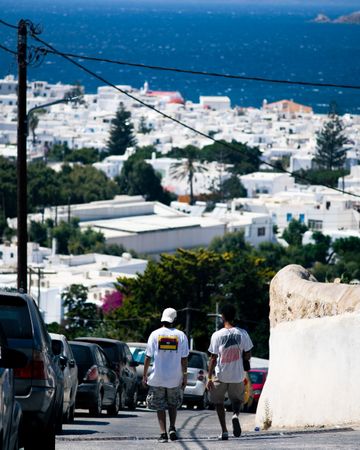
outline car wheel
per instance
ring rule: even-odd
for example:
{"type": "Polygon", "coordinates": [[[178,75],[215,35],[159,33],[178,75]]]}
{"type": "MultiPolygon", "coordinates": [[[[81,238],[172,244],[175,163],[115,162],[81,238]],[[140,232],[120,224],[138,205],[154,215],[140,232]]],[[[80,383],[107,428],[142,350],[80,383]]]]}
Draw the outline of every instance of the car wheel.
{"type": "Polygon", "coordinates": [[[205,390],[203,395],[200,400],[196,403],[197,409],[202,410],[208,408],[209,404],[208,392],[205,390]]]}
{"type": "Polygon", "coordinates": [[[114,400],[111,406],[107,408],[107,413],[110,415],[115,416],[118,414],[120,407],[120,393],[117,389],[114,400]]]}
{"type": "Polygon", "coordinates": [[[75,414],[75,405],[73,404],[70,408],[69,410],[68,421],[69,424],[74,422],[75,414]]]}
{"type": "Polygon", "coordinates": [[[24,446],[24,450],[55,450],[55,439],[56,441],[55,432],[55,422],[49,424],[45,430],[37,430],[36,437],[32,436],[31,438],[27,438],[30,442],[25,442],[24,446]]]}
{"type": "Polygon", "coordinates": [[[120,401],[119,408],[120,410],[124,410],[126,405],[126,393],[125,386],[123,385],[121,385],[119,389],[120,395],[120,401]]]}
{"type": "Polygon", "coordinates": [[[60,434],[62,433],[63,421],[63,399],[58,407],[58,409],[56,414],[55,423],[55,432],[56,434],[60,434]]]}
{"type": "Polygon", "coordinates": [[[136,386],[134,390],[134,392],[131,400],[130,400],[128,404],[128,408],[131,410],[135,410],[138,402],[138,387],[136,386]]]}
{"type": "Polygon", "coordinates": [[[89,407],[89,411],[90,415],[94,417],[98,417],[101,415],[102,411],[102,394],[99,390],[96,401],[93,405],[89,407]]]}

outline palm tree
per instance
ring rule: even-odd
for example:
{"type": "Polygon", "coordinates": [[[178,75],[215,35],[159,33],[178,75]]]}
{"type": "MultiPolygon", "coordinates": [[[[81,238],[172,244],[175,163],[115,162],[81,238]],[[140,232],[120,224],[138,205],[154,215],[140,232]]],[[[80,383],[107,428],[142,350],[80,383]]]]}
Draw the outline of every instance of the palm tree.
{"type": "Polygon", "coordinates": [[[36,142],[36,133],[35,133],[37,126],[38,128],[39,120],[39,115],[45,114],[45,109],[39,109],[35,111],[33,111],[29,114],[28,121],[28,128],[29,128],[33,136],[32,141],[34,145],[36,142]]]}
{"type": "Polygon", "coordinates": [[[178,162],[171,164],[169,172],[172,177],[179,180],[186,179],[189,186],[190,192],[190,205],[194,204],[193,182],[195,177],[195,173],[205,173],[208,169],[204,165],[196,161],[195,159],[197,155],[197,149],[192,146],[187,146],[184,151],[185,158],[178,162]]]}

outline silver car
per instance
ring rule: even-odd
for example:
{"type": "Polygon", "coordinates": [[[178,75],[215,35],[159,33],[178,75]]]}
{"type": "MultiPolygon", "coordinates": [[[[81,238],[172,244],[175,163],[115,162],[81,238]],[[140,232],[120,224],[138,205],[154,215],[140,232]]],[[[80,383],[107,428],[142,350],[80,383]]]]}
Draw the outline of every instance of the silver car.
{"type": "Polygon", "coordinates": [[[52,345],[59,345],[58,351],[60,355],[59,360],[60,366],[63,372],[64,380],[63,414],[63,419],[64,423],[71,423],[74,421],[75,409],[75,402],[78,385],[78,369],[70,346],[65,336],[61,334],[49,333],[52,340],[52,345]]]}
{"type": "Polygon", "coordinates": [[[203,409],[209,407],[209,402],[208,393],[206,389],[206,386],[208,374],[208,357],[206,353],[200,351],[192,350],[189,352],[188,363],[188,377],[187,384],[184,391],[184,403],[189,407],[197,406],[198,409],[203,409]]]}

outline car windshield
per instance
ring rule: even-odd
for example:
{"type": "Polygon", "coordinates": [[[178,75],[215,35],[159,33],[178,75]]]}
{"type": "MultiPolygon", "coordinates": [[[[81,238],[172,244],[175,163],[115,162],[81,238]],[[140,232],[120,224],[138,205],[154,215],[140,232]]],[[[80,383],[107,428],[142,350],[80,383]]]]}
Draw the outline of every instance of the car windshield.
{"type": "MultiPolygon", "coordinates": [[[[133,356],[133,359],[140,364],[144,364],[144,362],[146,354],[146,349],[144,348],[133,347],[129,347],[131,352],[133,356]]],[[[151,365],[153,361],[153,357],[151,360],[151,365]]]]}
{"type": "Polygon", "coordinates": [[[262,384],[263,382],[263,372],[248,372],[252,383],[255,384],[262,384]]]}
{"type": "Polygon", "coordinates": [[[28,307],[25,301],[21,298],[14,297],[4,295],[6,296],[0,296],[0,319],[5,335],[9,338],[30,339],[32,336],[32,329],[28,307]]]}
{"type": "Polygon", "coordinates": [[[188,367],[196,368],[200,369],[204,369],[204,360],[200,354],[190,352],[188,359],[188,367]]]}

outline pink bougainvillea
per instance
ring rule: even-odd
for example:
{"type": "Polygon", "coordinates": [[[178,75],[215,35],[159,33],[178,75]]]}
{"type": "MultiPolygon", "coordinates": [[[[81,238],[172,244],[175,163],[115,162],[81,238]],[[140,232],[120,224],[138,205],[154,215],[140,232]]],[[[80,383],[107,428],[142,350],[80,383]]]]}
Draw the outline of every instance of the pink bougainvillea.
{"type": "Polygon", "coordinates": [[[105,295],[102,300],[103,304],[102,305],[102,309],[104,313],[104,314],[108,314],[115,310],[116,309],[122,306],[123,300],[123,295],[118,291],[113,291],[112,293],[108,294],[105,295]]]}

